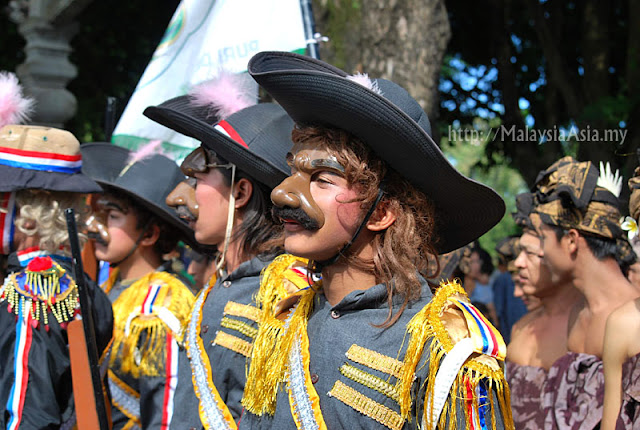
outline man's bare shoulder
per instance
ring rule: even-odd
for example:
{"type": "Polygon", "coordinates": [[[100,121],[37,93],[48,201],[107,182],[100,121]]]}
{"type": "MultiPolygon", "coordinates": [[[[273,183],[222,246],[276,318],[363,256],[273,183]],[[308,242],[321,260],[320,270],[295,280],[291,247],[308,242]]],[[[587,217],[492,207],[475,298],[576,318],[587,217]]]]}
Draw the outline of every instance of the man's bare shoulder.
{"type": "Polygon", "coordinates": [[[528,327],[536,321],[542,316],[543,311],[542,307],[538,307],[527,313],[515,323],[512,327],[512,337],[521,331],[528,327]]]}

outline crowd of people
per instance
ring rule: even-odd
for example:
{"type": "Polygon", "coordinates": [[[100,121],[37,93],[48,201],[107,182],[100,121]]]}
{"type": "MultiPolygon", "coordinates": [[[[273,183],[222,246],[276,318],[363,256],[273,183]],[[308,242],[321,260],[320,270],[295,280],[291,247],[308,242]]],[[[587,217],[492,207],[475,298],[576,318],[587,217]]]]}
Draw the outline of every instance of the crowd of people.
{"type": "Polygon", "coordinates": [[[375,429],[554,429],[633,428],[637,413],[638,343],[632,335],[640,326],[640,285],[632,283],[638,249],[637,222],[640,210],[640,169],[631,181],[630,217],[621,222],[620,193],[622,177],[565,156],[540,174],[531,192],[518,196],[514,218],[521,231],[495,245],[496,265],[478,240],[505,216],[505,203],[491,188],[463,176],[447,160],[433,140],[428,116],[407,91],[391,81],[349,74],[322,61],[293,53],[262,52],[250,59],[247,76],[223,73],[186,94],[145,109],[147,118],[201,143],[178,165],[161,153],[155,141],[133,151],[104,142],[81,143],[67,130],[0,122],[0,213],[5,279],[0,291],[0,406],[1,429],[89,428],[93,408],[84,407],[83,354],[72,353],[81,344],[100,385],[92,397],[97,412],[103,406],[112,429],[375,429]],[[74,208],[83,255],[73,254],[65,217],[67,208],[74,208]],[[247,81],[253,78],[275,101],[259,103],[247,81]],[[77,337],[72,324],[90,319],[93,331],[77,337]],[[81,259],[87,273],[81,281],[74,270],[81,259]]]}

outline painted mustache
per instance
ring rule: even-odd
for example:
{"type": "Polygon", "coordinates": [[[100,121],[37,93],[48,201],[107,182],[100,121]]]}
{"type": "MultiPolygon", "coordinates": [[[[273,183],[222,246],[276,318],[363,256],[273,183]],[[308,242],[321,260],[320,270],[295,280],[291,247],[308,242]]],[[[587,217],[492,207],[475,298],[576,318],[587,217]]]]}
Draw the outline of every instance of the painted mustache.
{"type": "Polygon", "coordinates": [[[293,221],[301,225],[304,229],[309,230],[319,230],[319,225],[317,221],[310,218],[303,210],[299,208],[281,207],[274,206],[272,209],[273,216],[280,219],[283,221],[293,221]]]}
{"type": "Polygon", "coordinates": [[[196,217],[189,211],[188,207],[184,205],[180,205],[175,208],[178,217],[184,221],[188,223],[196,221],[196,217]]]}
{"type": "Polygon", "coordinates": [[[87,237],[102,245],[107,246],[108,244],[102,237],[100,234],[101,233],[89,231],[87,234],[87,237]]]}

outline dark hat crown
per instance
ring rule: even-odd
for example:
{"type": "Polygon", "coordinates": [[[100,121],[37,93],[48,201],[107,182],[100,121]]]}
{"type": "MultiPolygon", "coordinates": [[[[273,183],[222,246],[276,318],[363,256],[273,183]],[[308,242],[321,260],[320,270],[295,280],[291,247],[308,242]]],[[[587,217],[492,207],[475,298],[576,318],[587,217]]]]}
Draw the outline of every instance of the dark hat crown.
{"type": "Polygon", "coordinates": [[[432,136],[430,122],[425,112],[418,102],[403,88],[394,82],[379,78],[374,80],[377,84],[382,96],[392,103],[412,119],[430,136],[432,136]]]}
{"type": "Polygon", "coordinates": [[[176,163],[163,155],[156,154],[149,157],[129,165],[124,166],[118,175],[113,181],[112,185],[122,189],[133,195],[137,200],[141,200],[152,204],[163,210],[180,222],[178,218],[174,215],[175,211],[166,204],[165,200],[167,196],[185,177],[180,170],[176,163]]]}
{"type": "MultiPolygon", "coordinates": [[[[291,132],[293,128],[293,121],[280,106],[272,103],[263,103],[247,107],[229,116],[225,121],[231,125],[244,142],[249,150],[258,157],[271,165],[286,176],[290,173],[290,169],[286,162],[286,154],[291,148],[291,132]]],[[[202,142],[216,153],[220,151],[219,144],[202,142]]],[[[249,176],[253,176],[251,171],[245,171],[249,176]]],[[[227,160],[237,164],[237,160],[227,160]]]]}

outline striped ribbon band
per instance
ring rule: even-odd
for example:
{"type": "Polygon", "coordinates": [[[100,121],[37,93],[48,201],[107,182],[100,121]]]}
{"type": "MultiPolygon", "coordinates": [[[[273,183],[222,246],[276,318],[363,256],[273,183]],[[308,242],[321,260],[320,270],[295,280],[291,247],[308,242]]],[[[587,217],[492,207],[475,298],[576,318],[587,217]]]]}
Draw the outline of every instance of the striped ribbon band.
{"type": "MultiPolygon", "coordinates": [[[[66,256],[55,254],[49,254],[46,250],[41,250],[38,246],[34,246],[18,252],[16,254],[21,267],[26,267],[30,261],[37,257],[49,256],[58,261],[62,261],[71,262],[71,258],[66,256]]],[[[62,250],[65,248],[62,246],[58,249],[62,250]]]]}
{"type": "Polygon", "coordinates": [[[486,318],[472,305],[463,301],[455,300],[456,305],[462,310],[468,325],[472,340],[474,341],[474,351],[488,355],[503,361],[506,354],[506,347],[500,335],[496,335],[496,330],[486,318]]]}
{"type": "Polygon", "coordinates": [[[16,337],[14,351],[14,378],[6,408],[8,414],[7,427],[8,430],[15,430],[20,427],[29,376],[29,372],[28,361],[32,338],[31,315],[30,311],[25,318],[22,313],[23,306],[20,306],[16,328],[16,337]]]}
{"type": "Polygon", "coordinates": [[[82,162],[81,155],[66,155],[54,153],[43,152],[22,150],[13,148],[0,147],[0,164],[12,167],[51,172],[56,172],[73,174],[81,172],[82,162]]]}
{"type": "Polygon", "coordinates": [[[16,216],[15,197],[15,192],[7,192],[5,193],[0,193],[0,226],[2,230],[0,241],[1,250],[3,254],[8,254],[12,251],[13,239],[15,231],[14,221],[16,216]]]}
{"type": "Polygon", "coordinates": [[[246,148],[248,148],[248,146],[239,134],[233,127],[233,126],[226,121],[222,120],[213,127],[219,132],[246,148]]]}
{"type": "Polygon", "coordinates": [[[169,428],[174,410],[174,398],[178,380],[178,344],[169,331],[167,334],[167,348],[166,367],[165,384],[162,414],[161,429],[165,430],[169,428]]]}
{"type": "Polygon", "coordinates": [[[144,315],[151,315],[153,311],[153,307],[159,291],[162,285],[158,284],[153,284],[150,286],[142,306],[141,313],[144,315]]]}

